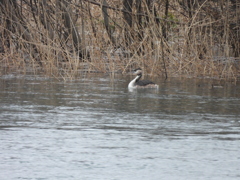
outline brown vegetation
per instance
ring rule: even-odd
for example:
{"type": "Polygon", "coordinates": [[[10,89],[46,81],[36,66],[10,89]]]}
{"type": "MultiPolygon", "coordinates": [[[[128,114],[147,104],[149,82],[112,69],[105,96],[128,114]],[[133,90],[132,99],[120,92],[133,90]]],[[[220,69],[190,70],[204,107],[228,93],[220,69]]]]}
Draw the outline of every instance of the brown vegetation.
{"type": "Polygon", "coordinates": [[[0,66],[5,68],[16,69],[30,69],[43,71],[47,74],[55,76],[63,75],[73,78],[81,71],[98,72],[127,72],[130,68],[141,67],[147,73],[166,77],[179,75],[199,77],[210,77],[228,79],[238,79],[240,75],[240,2],[236,0],[160,0],[156,1],[148,0],[81,0],[9,0],[0,2],[1,23],[0,30],[0,49],[1,53],[0,66]]]}

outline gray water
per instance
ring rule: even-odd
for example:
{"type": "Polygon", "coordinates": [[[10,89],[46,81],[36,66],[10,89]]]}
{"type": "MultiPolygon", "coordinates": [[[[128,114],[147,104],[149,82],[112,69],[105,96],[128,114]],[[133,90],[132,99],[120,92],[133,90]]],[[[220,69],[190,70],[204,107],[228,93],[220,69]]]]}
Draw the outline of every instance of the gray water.
{"type": "Polygon", "coordinates": [[[24,75],[26,76],[4,75],[0,79],[0,180],[26,179],[47,180],[96,180],[187,180],[206,179],[217,180],[240,179],[240,86],[229,83],[220,88],[209,89],[212,80],[170,78],[166,82],[162,79],[152,79],[160,85],[159,90],[140,90],[128,91],[127,87],[130,77],[118,75],[112,80],[108,75],[100,74],[90,74],[75,81],[63,82],[38,76],[24,75]]]}

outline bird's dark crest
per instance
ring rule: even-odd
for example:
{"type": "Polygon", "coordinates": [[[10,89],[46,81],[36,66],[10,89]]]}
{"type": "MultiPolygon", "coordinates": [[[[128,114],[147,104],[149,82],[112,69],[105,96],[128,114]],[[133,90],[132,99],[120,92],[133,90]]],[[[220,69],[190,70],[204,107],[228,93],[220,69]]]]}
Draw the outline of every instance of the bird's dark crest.
{"type": "Polygon", "coordinates": [[[134,71],[141,70],[143,69],[140,68],[136,68],[138,69],[134,69],[134,71]]]}

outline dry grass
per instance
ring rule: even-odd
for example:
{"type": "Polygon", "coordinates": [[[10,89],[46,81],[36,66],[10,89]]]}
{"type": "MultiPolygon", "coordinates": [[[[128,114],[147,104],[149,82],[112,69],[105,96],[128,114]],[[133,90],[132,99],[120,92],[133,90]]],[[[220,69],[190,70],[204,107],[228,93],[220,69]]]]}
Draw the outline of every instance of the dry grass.
{"type": "Polygon", "coordinates": [[[171,1],[167,4],[160,2],[149,4],[144,0],[139,11],[136,6],[132,5],[132,25],[128,24],[123,12],[119,10],[123,8],[120,1],[100,1],[73,1],[69,4],[61,0],[59,4],[52,0],[44,4],[39,2],[31,5],[30,1],[22,1],[15,7],[10,1],[1,6],[1,24],[0,33],[1,41],[0,46],[2,50],[0,66],[11,70],[21,69],[25,71],[31,69],[35,71],[43,71],[46,75],[68,79],[73,79],[83,72],[127,73],[132,68],[141,67],[147,74],[161,76],[178,76],[207,77],[223,79],[233,79],[237,80],[240,76],[240,61],[239,57],[240,51],[240,4],[229,0],[219,2],[198,0],[196,4],[189,6],[183,1],[171,1]],[[101,9],[102,2],[109,8],[101,9]],[[16,9],[13,12],[10,7],[16,9]]]}

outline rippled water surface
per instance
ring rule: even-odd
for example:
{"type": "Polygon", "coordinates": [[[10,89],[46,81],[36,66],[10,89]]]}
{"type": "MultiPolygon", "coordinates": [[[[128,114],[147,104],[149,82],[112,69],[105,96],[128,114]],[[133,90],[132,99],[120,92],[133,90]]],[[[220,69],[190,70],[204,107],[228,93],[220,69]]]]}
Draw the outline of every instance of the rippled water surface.
{"type": "Polygon", "coordinates": [[[88,180],[100,179],[105,180],[157,180],[161,179],[172,180],[191,180],[202,179],[219,180],[240,179],[240,84],[224,84],[222,88],[216,88],[210,89],[211,80],[182,79],[172,78],[165,81],[161,79],[154,79],[160,86],[158,90],[142,90],[128,91],[127,86],[130,76],[118,76],[113,79],[103,74],[90,74],[76,81],[68,82],[63,82],[38,76],[27,75],[23,76],[5,75],[0,78],[0,180],[30,179],[47,180],[77,180],[81,179],[88,180]]]}

